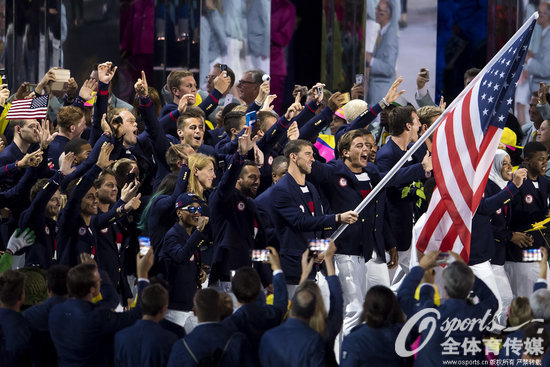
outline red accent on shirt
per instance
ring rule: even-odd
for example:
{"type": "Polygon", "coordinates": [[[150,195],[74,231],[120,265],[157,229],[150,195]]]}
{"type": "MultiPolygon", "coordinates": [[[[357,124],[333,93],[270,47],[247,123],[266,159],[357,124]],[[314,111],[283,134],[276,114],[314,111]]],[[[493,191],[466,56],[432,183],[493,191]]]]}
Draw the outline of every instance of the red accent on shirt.
{"type": "Polygon", "coordinates": [[[104,96],[108,96],[109,92],[108,90],[99,90],[98,93],[99,95],[104,96]]]}
{"type": "Polygon", "coordinates": [[[360,190],[361,195],[363,199],[373,190],[370,189],[368,190],[360,190]]]}
{"type": "Polygon", "coordinates": [[[309,207],[311,213],[314,214],[314,205],[313,201],[309,201],[308,203],[309,207]]]}

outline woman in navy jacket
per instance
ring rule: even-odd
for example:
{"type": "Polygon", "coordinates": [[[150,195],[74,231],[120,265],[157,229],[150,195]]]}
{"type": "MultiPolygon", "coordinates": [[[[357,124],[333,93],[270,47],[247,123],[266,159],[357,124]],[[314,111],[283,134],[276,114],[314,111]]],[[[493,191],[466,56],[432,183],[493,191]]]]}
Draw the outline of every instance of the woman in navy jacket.
{"type": "Polygon", "coordinates": [[[164,262],[166,274],[165,275],[170,287],[168,311],[166,318],[171,321],[185,327],[187,332],[191,331],[193,323],[189,324],[187,320],[192,316],[193,298],[196,291],[206,277],[206,273],[200,269],[199,256],[200,247],[208,243],[208,236],[203,232],[208,221],[208,217],[201,216],[202,210],[199,197],[189,193],[185,193],[178,196],[175,204],[175,208],[178,219],[176,224],[165,234],[164,243],[159,255],[160,261],[164,262]]]}
{"type": "Polygon", "coordinates": [[[405,320],[405,316],[394,293],[385,286],[378,285],[373,287],[367,292],[363,306],[363,313],[361,319],[361,323],[357,326],[344,338],[341,349],[340,367],[352,366],[363,366],[368,365],[374,367],[392,367],[405,366],[407,361],[396,353],[395,342],[405,320]]]}

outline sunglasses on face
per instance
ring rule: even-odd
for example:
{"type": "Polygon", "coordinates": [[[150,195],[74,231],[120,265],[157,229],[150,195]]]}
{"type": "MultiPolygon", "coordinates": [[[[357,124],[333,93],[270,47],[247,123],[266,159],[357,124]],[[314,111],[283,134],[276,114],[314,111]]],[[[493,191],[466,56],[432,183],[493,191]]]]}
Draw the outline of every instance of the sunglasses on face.
{"type": "Polygon", "coordinates": [[[201,206],[197,207],[192,206],[188,206],[180,209],[188,211],[191,214],[195,214],[197,211],[200,214],[202,214],[202,208],[201,206]]]}

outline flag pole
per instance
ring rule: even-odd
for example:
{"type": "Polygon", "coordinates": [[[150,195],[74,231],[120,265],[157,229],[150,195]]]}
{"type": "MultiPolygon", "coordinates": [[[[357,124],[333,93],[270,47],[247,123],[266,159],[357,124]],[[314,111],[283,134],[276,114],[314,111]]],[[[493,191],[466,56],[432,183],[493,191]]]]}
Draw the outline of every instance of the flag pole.
{"type": "MultiPolygon", "coordinates": [[[[431,126],[425,133],[421,135],[415,143],[392,168],[363,200],[354,210],[356,213],[360,213],[385,186],[405,163],[435,131],[444,120],[449,112],[452,111],[465,94],[467,94],[474,85],[477,80],[481,78],[495,62],[494,60],[498,60],[524,32],[529,27],[533,20],[538,18],[538,12],[535,12],[510,39],[491,60],[462,91],[431,126]]],[[[341,224],[338,228],[330,237],[332,240],[336,240],[345,230],[349,224],[341,224]]]]}

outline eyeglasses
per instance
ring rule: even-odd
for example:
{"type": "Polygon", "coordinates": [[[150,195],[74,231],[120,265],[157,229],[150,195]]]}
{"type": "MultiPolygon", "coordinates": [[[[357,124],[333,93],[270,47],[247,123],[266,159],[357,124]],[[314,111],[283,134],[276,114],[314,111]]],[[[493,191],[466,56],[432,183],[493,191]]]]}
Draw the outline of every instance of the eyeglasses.
{"type": "Polygon", "coordinates": [[[192,206],[188,206],[180,209],[188,211],[191,214],[195,214],[197,211],[200,214],[202,214],[202,207],[200,206],[196,207],[192,206]]]}
{"type": "Polygon", "coordinates": [[[249,81],[241,80],[240,81],[239,79],[238,84],[257,84],[259,83],[249,81]]]}

